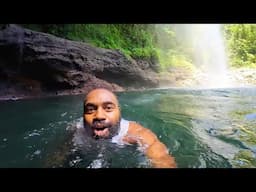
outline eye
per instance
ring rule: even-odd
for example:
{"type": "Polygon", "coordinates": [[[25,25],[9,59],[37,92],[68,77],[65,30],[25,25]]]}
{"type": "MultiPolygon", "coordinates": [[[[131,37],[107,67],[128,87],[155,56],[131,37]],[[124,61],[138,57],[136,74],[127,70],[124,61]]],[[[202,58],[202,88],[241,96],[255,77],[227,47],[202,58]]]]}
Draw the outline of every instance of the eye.
{"type": "Polygon", "coordinates": [[[116,107],[112,104],[106,104],[108,105],[104,106],[104,110],[107,112],[112,112],[115,108],[116,107]]]}
{"type": "Polygon", "coordinates": [[[90,106],[85,106],[85,112],[86,114],[90,114],[94,112],[96,109],[96,107],[89,105],[90,106]]]}

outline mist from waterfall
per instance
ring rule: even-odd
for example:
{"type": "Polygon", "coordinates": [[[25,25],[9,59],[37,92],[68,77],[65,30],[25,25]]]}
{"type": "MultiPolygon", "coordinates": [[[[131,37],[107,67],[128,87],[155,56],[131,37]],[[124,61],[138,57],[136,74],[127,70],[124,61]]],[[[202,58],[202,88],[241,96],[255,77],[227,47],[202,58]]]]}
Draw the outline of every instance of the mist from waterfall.
{"type": "Polygon", "coordinates": [[[203,73],[205,75],[204,82],[200,83],[205,87],[210,88],[227,87],[231,86],[228,77],[228,60],[226,54],[225,46],[223,36],[221,30],[221,25],[217,24],[198,24],[191,28],[187,28],[187,30],[192,29],[191,33],[192,40],[192,46],[194,50],[194,57],[195,65],[202,69],[203,73]]]}
{"type": "MultiPolygon", "coordinates": [[[[169,42],[163,37],[159,36],[160,42],[167,44],[174,45],[171,49],[175,49],[178,54],[186,56],[191,64],[196,67],[197,71],[196,76],[197,81],[200,88],[218,88],[231,87],[232,85],[229,77],[228,76],[228,59],[227,57],[225,43],[221,27],[223,26],[220,24],[163,24],[162,27],[170,28],[173,33],[169,33],[173,37],[169,42]],[[173,41],[177,41],[174,44],[173,41]]],[[[158,26],[161,27],[161,25],[158,26]]]]}

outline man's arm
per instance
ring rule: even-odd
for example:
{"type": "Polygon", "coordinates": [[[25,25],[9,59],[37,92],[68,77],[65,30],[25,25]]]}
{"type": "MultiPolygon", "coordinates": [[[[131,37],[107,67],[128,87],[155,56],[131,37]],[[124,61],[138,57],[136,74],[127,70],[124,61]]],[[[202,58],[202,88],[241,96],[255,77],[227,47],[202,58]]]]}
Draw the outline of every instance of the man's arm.
{"type": "Polygon", "coordinates": [[[125,136],[124,141],[125,141],[132,144],[136,143],[141,146],[143,150],[148,158],[151,160],[153,167],[158,168],[173,168],[177,167],[176,163],[173,157],[169,155],[167,147],[162,143],[160,142],[154,133],[150,130],[146,128],[145,128],[138,124],[134,122],[130,122],[130,123],[127,135],[125,136]]]}

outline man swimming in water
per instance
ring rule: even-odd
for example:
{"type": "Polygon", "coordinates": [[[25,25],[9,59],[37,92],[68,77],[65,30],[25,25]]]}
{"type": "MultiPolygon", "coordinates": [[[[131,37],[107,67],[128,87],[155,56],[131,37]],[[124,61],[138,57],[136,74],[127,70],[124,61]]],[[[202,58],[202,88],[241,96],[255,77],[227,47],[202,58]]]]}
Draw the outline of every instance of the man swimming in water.
{"type": "Polygon", "coordinates": [[[153,167],[158,168],[176,168],[176,163],[173,157],[169,155],[167,147],[163,143],[159,141],[156,135],[150,130],[146,128],[135,122],[125,120],[121,118],[120,106],[117,98],[115,94],[107,89],[101,88],[96,88],[89,92],[86,96],[84,102],[84,112],[83,117],[85,134],[92,137],[96,139],[111,139],[113,142],[121,144],[138,144],[150,161],[153,167]]]}

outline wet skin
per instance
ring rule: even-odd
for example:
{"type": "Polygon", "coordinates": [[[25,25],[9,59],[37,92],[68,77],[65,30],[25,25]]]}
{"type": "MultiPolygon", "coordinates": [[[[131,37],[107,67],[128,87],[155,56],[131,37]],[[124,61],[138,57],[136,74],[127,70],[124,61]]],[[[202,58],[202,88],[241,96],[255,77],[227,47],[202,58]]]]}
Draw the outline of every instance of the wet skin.
{"type": "MultiPolygon", "coordinates": [[[[100,138],[106,139],[111,138],[118,133],[120,120],[121,116],[119,105],[117,98],[112,92],[105,89],[95,89],[88,93],[84,101],[84,119],[85,127],[92,136],[97,139],[100,138]]],[[[177,167],[175,160],[169,153],[167,147],[163,143],[159,141],[156,135],[149,129],[144,127],[139,124],[134,122],[130,122],[127,133],[123,138],[123,141],[128,144],[136,144],[140,146],[145,154],[150,160],[154,168],[173,168],[177,167]]]]}

